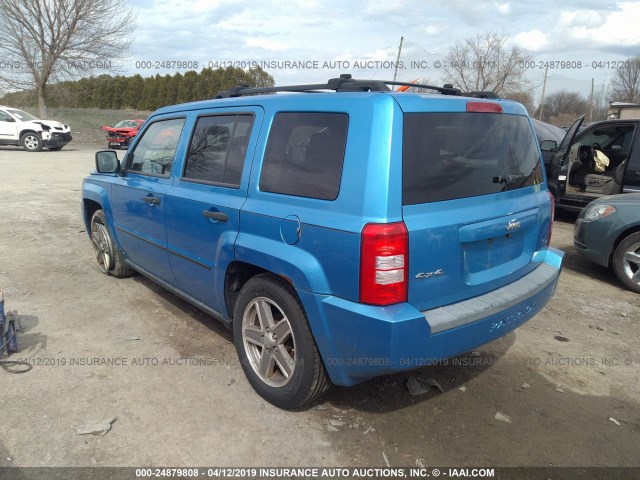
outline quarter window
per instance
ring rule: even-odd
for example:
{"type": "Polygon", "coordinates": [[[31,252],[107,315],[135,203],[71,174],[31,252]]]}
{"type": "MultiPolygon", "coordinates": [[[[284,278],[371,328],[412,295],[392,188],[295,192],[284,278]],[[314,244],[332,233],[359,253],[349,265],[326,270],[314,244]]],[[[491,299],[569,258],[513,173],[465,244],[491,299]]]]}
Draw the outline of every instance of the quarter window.
{"type": "Polygon", "coordinates": [[[227,185],[235,187],[239,186],[245,159],[248,140],[253,120],[253,115],[218,115],[220,116],[203,117],[198,120],[191,141],[183,178],[192,181],[227,185]]]}
{"type": "Polygon", "coordinates": [[[327,200],[334,200],[339,194],[346,142],[348,123],[348,115],[333,113],[288,112],[276,114],[269,135],[259,186],[262,191],[327,200]]]}
{"type": "Polygon", "coordinates": [[[147,175],[155,175],[168,177],[175,158],[178,141],[180,137],[185,120],[183,118],[175,119],[163,120],[155,122],[148,127],[129,158],[129,165],[128,170],[147,175]]]}

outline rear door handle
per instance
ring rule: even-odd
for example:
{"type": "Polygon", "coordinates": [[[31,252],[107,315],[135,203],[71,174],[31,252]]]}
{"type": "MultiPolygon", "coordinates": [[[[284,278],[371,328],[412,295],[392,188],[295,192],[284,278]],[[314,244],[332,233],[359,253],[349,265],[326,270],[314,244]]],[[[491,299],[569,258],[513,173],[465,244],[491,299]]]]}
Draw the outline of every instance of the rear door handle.
{"type": "Polygon", "coordinates": [[[160,198],[154,197],[150,195],[143,197],[142,200],[151,205],[155,205],[160,204],[160,198]]]}
{"type": "Polygon", "coordinates": [[[226,222],[228,219],[228,215],[222,212],[205,210],[201,213],[207,218],[216,220],[222,222],[226,222]]]}

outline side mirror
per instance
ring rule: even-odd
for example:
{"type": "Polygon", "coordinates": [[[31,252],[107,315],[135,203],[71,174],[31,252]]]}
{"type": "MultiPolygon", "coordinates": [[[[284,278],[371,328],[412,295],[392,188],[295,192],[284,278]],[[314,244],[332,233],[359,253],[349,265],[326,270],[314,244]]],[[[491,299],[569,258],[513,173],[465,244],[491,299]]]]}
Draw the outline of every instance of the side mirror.
{"type": "Polygon", "coordinates": [[[552,151],[557,149],[557,142],[553,140],[545,140],[540,143],[540,149],[543,151],[552,151]]]}
{"type": "Polygon", "coordinates": [[[119,171],[120,167],[120,163],[118,159],[115,151],[108,150],[96,152],[95,160],[96,158],[96,168],[99,173],[115,173],[119,171]]]}
{"type": "Polygon", "coordinates": [[[622,150],[622,146],[620,145],[612,145],[611,147],[611,151],[614,152],[621,152],[622,150]]]}
{"type": "Polygon", "coordinates": [[[16,122],[16,120],[12,117],[7,117],[3,120],[6,122],[8,122],[13,123],[11,122],[16,122]]]}

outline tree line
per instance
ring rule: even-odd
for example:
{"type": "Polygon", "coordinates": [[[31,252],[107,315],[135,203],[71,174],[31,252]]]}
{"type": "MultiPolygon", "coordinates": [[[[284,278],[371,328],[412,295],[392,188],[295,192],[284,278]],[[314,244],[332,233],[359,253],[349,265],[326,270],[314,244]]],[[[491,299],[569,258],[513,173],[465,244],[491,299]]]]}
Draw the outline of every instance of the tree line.
{"type": "Polygon", "coordinates": [[[551,94],[544,99],[544,105],[540,105],[533,115],[535,118],[539,118],[543,121],[558,126],[567,126],[572,124],[580,115],[587,115],[586,122],[597,121],[606,119],[607,107],[607,103],[602,91],[596,95],[591,101],[578,93],[562,89],[551,94]]]}
{"type": "MultiPolygon", "coordinates": [[[[53,107],[118,109],[128,109],[151,111],[163,106],[212,98],[220,91],[239,85],[246,85],[260,87],[269,87],[275,84],[273,77],[260,68],[245,70],[238,68],[229,67],[217,69],[205,68],[198,72],[194,71],[146,77],[136,74],[132,76],[110,75],[106,74],[75,80],[64,81],[52,84],[47,87],[47,105],[53,107]]],[[[0,101],[2,104],[25,107],[38,105],[38,91],[33,88],[6,94],[0,101]]]]}

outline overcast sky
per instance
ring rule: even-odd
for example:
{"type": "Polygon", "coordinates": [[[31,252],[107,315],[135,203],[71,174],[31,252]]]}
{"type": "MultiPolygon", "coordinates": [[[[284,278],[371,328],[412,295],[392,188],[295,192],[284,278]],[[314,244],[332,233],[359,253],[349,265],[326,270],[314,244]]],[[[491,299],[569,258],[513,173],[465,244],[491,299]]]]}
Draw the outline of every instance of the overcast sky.
{"type": "MultiPolygon", "coordinates": [[[[401,58],[404,68],[398,71],[398,79],[406,81],[425,77],[438,85],[446,80],[435,66],[455,43],[489,30],[508,34],[514,42],[532,52],[536,61],[581,61],[582,68],[549,69],[548,93],[564,88],[588,94],[594,77],[597,90],[611,78],[615,62],[640,53],[640,2],[621,2],[605,0],[539,0],[496,2],[452,0],[441,1],[375,0],[354,1],[318,0],[273,1],[203,0],[143,0],[131,3],[138,14],[138,27],[134,35],[133,54],[125,73],[166,74],[167,70],[156,68],[161,60],[198,62],[198,67],[224,65],[228,62],[270,62],[274,68],[265,68],[279,84],[323,81],[340,73],[352,73],[359,78],[391,79],[395,71],[389,62],[395,62],[401,37],[405,38],[401,58]],[[287,66],[285,62],[305,62],[306,69],[299,65],[287,66]],[[355,68],[355,62],[365,63],[365,69],[355,68]],[[411,68],[417,61],[424,69],[411,68]],[[334,68],[339,60],[344,68],[334,68]]],[[[529,77],[539,95],[545,70],[536,66],[529,71],[529,77]]]]}

